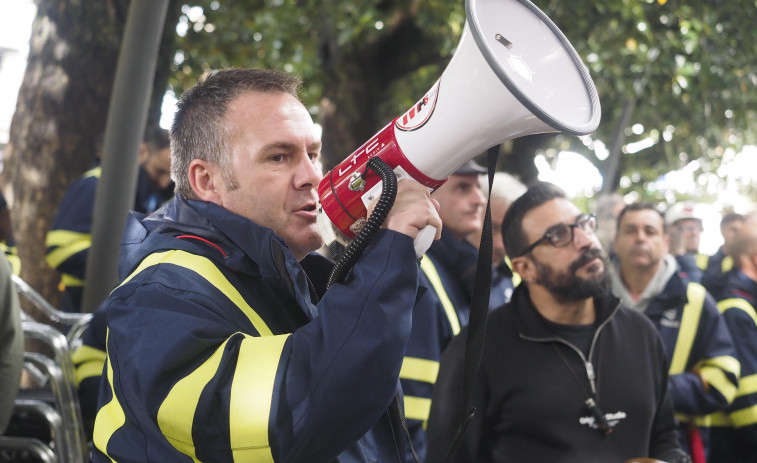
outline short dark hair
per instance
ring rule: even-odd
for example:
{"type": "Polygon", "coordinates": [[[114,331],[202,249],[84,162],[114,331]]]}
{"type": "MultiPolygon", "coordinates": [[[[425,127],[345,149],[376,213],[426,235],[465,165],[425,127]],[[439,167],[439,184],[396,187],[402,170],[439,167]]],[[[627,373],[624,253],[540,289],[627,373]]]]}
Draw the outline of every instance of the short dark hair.
{"type": "Polygon", "coordinates": [[[741,214],[737,213],[728,213],[723,216],[720,223],[720,227],[721,229],[730,223],[738,221],[743,223],[745,221],[745,217],[741,214]]]}
{"type": "Polygon", "coordinates": [[[171,142],[171,175],[176,185],[176,192],[190,198],[195,197],[187,178],[189,165],[193,159],[201,159],[221,167],[226,182],[234,184],[235,176],[229,167],[231,156],[224,119],[229,104],[243,93],[253,92],[270,93],[288,93],[299,100],[298,93],[301,83],[300,78],[281,71],[274,70],[229,68],[212,72],[203,77],[197,84],[182,95],[178,103],[170,134],[171,142]]]}
{"type": "Polygon", "coordinates": [[[648,202],[640,202],[626,205],[621,211],[618,215],[616,222],[616,231],[620,231],[620,225],[623,219],[627,212],[633,212],[637,211],[650,210],[656,212],[660,216],[662,225],[663,233],[667,234],[668,232],[667,225],[664,214],[653,204],[648,202]]]}
{"type": "Polygon", "coordinates": [[[148,130],[144,138],[144,142],[148,147],[151,152],[158,152],[164,150],[170,146],[170,139],[168,130],[159,127],[148,130]]]}
{"type": "Polygon", "coordinates": [[[533,209],[553,199],[566,199],[566,195],[564,191],[555,185],[547,182],[538,182],[528,188],[526,192],[519,197],[511,204],[506,213],[502,225],[502,233],[505,246],[507,253],[510,258],[519,257],[528,248],[529,244],[528,239],[522,227],[522,222],[525,215],[533,209]]]}

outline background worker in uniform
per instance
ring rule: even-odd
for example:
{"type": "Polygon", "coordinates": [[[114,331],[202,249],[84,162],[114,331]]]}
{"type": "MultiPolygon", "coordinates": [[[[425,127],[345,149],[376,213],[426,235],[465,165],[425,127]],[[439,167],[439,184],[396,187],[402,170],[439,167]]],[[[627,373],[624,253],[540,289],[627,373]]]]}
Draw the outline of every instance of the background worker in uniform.
{"type": "MultiPolygon", "coordinates": [[[[46,259],[49,265],[61,274],[61,284],[64,289],[61,300],[61,309],[71,312],[80,312],[88,253],[91,246],[91,233],[96,192],[102,168],[98,165],[88,171],[79,179],[68,187],[46,238],[46,259]]],[[[156,129],[149,132],[141,145],[138,160],[140,164],[138,173],[136,194],[133,209],[138,212],[149,214],[173,196],[173,186],[170,176],[170,151],[168,133],[165,129],[156,129]]],[[[101,145],[97,153],[101,153],[101,145]]]]}
{"type": "Polygon", "coordinates": [[[681,270],[690,281],[701,282],[703,273],[707,266],[708,256],[699,251],[701,236],[703,229],[703,221],[696,209],[696,203],[688,201],[676,203],[667,210],[664,216],[666,223],[675,230],[677,237],[675,241],[677,245],[671,248],[670,252],[676,259],[681,270]]]}
{"type": "Polygon", "coordinates": [[[730,330],[741,366],[741,376],[735,399],[728,410],[708,416],[712,429],[712,443],[709,463],[757,463],[757,211],[746,215],[740,230],[730,246],[730,254],[734,260],[734,267],[724,275],[725,279],[720,293],[716,294],[718,306],[730,330]]]}
{"type": "MultiPolygon", "coordinates": [[[[479,175],[479,182],[484,196],[490,198],[492,230],[492,281],[489,306],[492,310],[508,302],[515,287],[519,283],[520,279],[518,275],[513,273],[506,252],[501,232],[501,225],[507,210],[514,200],[525,192],[527,188],[515,177],[505,172],[495,172],[493,178],[491,195],[488,194],[488,175],[479,175]]],[[[481,228],[466,238],[472,244],[478,248],[481,240],[481,228]]]]}
{"type": "Polygon", "coordinates": [[[729,272],[733,267],[733,259],[731,255],[731,248],[736,237],[744,222],[744,216],[737,213],[728,213],[721,218],[720,227],[720,231],[723,238],[723,243],[713,255],[709,257],[706,268],[703,275],[702,284],[712,293],[720,293],[718,286],[724,280],[723,275],[729,272]]]}
{"type": "Polygon", "coordinates": [[[446,183],[436,190],[431,196],[439,202],[443,228],[440,240],[434,242],[421,261],[422,276],[421,285],[428,289],[414,310],[412,330],[400,376],[404,395],[405,413],[415,449],[421,459],[426,455],[425,428],[430,408],[431,393],[436,377],[441,353],[451,339],[468,321],[478,250],[466,238],[482,229],[485,200],[477,177],[487,170],[474,161],[469,161],[450,176],[446,183]]]}
{"type": "Polygon", "coordinates": [[[734,399],[740,369],[732,339],[711,295],[700,284],[687,280],[680,272],[675,259],[668,251],[668,237],[664,217],[651,203],[634,203],[625,207],[618,216],[614,246],[615,259],[610,268],[614,293],[624,306],[645,314],[654,324],[662,338],[670,365],[669,376],[669,389],[681,427],[679,433],[683,447],[690,451],[695,463],[704,463],[709,441],[709,429],[704,426],[697,426],[697,418],[727,407],[734,399]]]}

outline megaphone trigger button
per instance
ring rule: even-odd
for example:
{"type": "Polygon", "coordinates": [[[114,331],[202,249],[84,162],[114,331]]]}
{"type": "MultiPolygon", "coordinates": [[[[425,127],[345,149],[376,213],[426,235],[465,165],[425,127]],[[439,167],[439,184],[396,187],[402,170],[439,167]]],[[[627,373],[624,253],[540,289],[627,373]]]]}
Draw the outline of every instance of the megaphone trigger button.
{"type": "Polygon", "coordinates": [[[351,191],[364,191],[366,182],[365,181],[364,176],[359,173],[354,173],[351,177],[349,182],[348,187],[351,191]]]}

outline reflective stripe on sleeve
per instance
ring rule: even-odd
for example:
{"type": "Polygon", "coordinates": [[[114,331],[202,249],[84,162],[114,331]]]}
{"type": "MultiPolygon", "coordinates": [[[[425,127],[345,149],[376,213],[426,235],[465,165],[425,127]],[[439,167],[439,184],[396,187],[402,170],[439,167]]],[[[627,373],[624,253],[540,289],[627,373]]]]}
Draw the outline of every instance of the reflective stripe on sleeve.
{"type": "Polygon", "coordinates": [[[435,384],[439,369],[439,362],[427,359],[412,357],[405,357],[400,372],[400,378],[405,379],[419,381],[431,384],[435,384]]]}
{"type": "Polygon", "coordinates": [[[735,378],[739,378],[740,374],[740,364],[736,358],[729,356],[721,356],[704,360],[695,367],[702,375],[709,385],[719,391],[729,404],[736,396],[738,387],[736,383],[728,377],[726,373],[730,374],[735,378]]]}
{"type": "Polygon", "coordinates": [[[75,376],[76,386],[79,387],[80,383],[85,379],[96,376],[102,376],[103,366],[106,360],[106,352],[86,345],[81,345],[72,354],[71,359],[75,367],[75,376]]]}
{"type": "Polygon", "coordinates": [[[453,335],[457,335],[460,331],[460,323],[454,306],[448,296],[442,282],[436,269],[430,258],[425,255],[420,264],[421,268],[427,276],[438,296],[450,323],[453,335]]]}
{"type": "Polygon", "coordinates": [[[273,398],[275,377],[284,344],[289,335],[282,335],[262,337],[245,336],[240,347],[235,374],[232,382],[230,402],[230,439],[233,457],[235,462],[249,461],[273,463],[268,434],[269,415],[273,398]]]}
{"type": "Polygon", "coordinates": [[[748,376],[740,378],[739,381],[739,390],[737,394],[737,397],[745,396],[751,394],[757,394],[757,374],[753,374],[748,376]]]}
{"type": "Polygon", "coordinates": [[[431,405],[431,399],[427,398],[405,395],[404,400],[405,418],[423,421],[424,428],[429,417],[431,405]]]}
{"type": "Polygon", "coordinates": [[[91,247],[91,235],[87,233],[76,232],[68,230],[53,230],[47,233],[46,244],[47,248],[55,248],[46,254],[46,259],[49,265],[53,268],[57,268],[65,261],[72,256],[82,251],[91,247]]]}
{"type": "MultiPolygon", "coordinates": [[[[439,370],[439,362],[432,360],[413,357],[404,357],[400,373],[400,379],[416,381],[426,383],[432,386],[435,384],[439,370]]],[[[419,420],[424,422],[424,426],[429,416],[432,399],[428,398],[409,395],[404,395],[405,418],[419,420]]]]}
{"type": "Polygon", "coordinates": [[[84,280],[73,276],[72,275],[63,273],[61,276],[61,282],[64,287],[80,287],[84,286],[84,280]]]}

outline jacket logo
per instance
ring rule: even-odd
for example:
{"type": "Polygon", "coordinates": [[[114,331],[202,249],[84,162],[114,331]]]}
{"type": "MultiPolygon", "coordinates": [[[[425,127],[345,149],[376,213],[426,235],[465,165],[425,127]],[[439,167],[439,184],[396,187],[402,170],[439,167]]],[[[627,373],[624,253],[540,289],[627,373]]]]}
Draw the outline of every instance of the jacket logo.
{"type": "Polygon", "coordinates": [[[678,313],[676,309],[668,309],[663,312],[663,316],[660,322],[661,325],[672,328],[677,328],[680,326],[680,322],[678,319],[678,313]]]}
{"type": "MultiPolygon", "coordinates": [[[[605,413],[605,418],[608,424],[611,428],[615,427],[619,422],[627,417],[626,413],[622,411],[620,411],[613,413],[605,413]]],[[[595,418],[591,415],[587,415],[579,418],[579,424],[587,426],[593,429],[598,429],[595,418]]]]}

